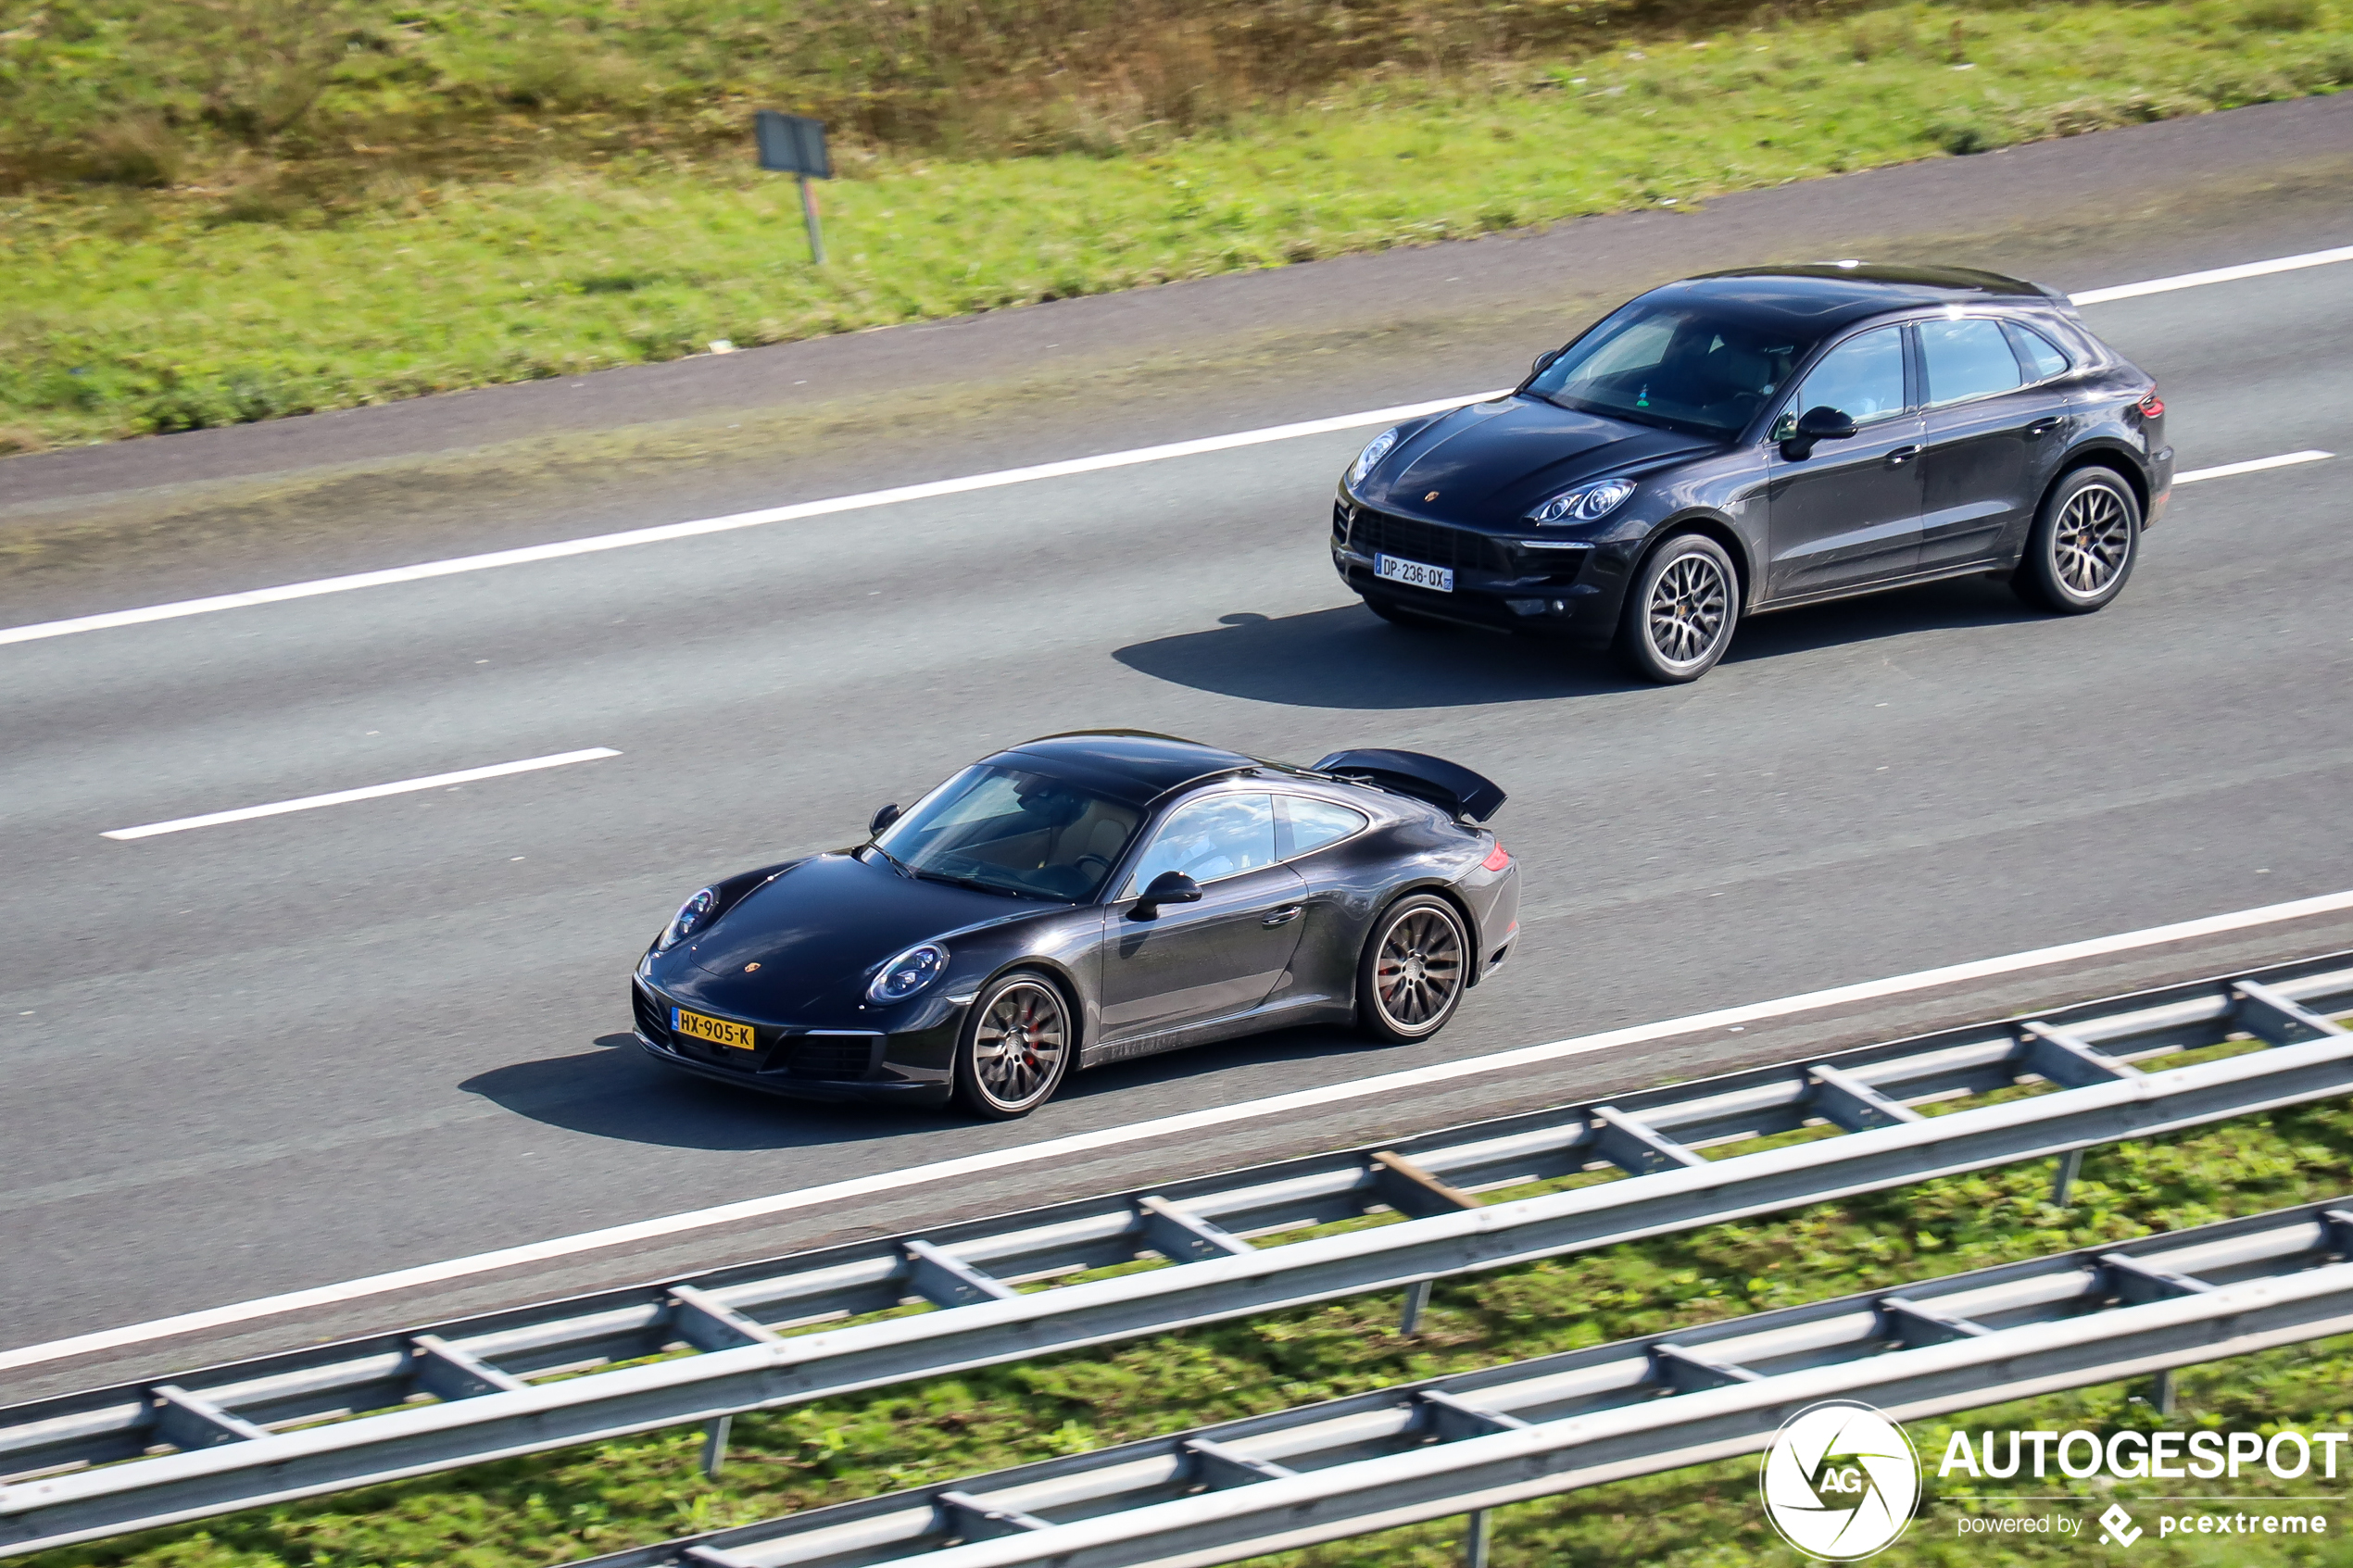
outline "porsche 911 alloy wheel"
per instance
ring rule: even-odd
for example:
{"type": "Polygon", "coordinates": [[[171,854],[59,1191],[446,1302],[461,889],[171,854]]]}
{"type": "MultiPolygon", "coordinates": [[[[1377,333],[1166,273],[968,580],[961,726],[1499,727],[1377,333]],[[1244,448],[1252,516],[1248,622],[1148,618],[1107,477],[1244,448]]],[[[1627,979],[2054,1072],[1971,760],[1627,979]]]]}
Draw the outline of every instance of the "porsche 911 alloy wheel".
{"type": "Polygon", "coordinates": [[[1403,900],[1382,913],[1360,961],[1359,1022],[1373,1037],[1400,1042],[1426,1038],[1442,1027],[1456,1008],[1468,977],[1469,947],[1459,914],[1442,899],[1421,894],[1403,900]]]}
{"type": "Polygon", "coordinates": [[[1670,538],[1651,554],[1629,590],[1617,639],[1618,655],[1632,672],[1649,680],[1672,684],[1697,679],[1719,659],[1729,644],[1739,616],[1738,580],[1730,559],[1720,543],[1695,532],[1670,538]]]}
{"type": "Polygon", "coordinates": [[[967,1022],[956,1069],[958,1094],[968,1108],[989,1119],[1012,1119],[1025,1114],[1050,1097],[1066,1073],[1072,1035],[1066,1008],[1058,990],[1042,976],[1018,972],[996,981],[975,1004],[967,1022]]]}

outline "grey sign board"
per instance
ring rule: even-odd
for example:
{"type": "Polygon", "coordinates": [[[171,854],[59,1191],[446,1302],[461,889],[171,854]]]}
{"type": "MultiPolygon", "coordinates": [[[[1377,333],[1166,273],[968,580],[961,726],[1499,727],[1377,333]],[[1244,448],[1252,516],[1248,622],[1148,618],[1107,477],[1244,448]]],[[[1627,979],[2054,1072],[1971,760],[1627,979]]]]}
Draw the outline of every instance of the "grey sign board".
{"type": "Polygon", "coordinates": [[[756,112],[755,128],[760,167],[766,169],[821,179],[832,178],[824,124],[816,119],[763,109],[756,112]]]}

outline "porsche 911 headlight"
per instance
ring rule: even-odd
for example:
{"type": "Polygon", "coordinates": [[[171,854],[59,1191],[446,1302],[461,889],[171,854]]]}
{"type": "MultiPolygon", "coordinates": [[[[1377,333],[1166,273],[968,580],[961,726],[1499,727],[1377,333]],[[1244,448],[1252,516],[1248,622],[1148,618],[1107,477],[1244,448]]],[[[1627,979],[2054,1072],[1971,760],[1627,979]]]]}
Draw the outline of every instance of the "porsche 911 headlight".
{"type": "Polygon", "coordinates": [[[658,936],[655,946],[656,951],[666,951],[698,932],[710,922],[717,902],[716,890],[707,887],[698,891],[684,902],[672,921],[658,936]]]}
{"type": "Polygon", "coordinates": [[[1360,484],[1378,462],[1397,443],[1400,432],[1393,428],[1372,439],[1363,450],[1349,470],[1347,483],[1353,488],[1360,484]]]}
{"type": "Polygon", "coordinates": [[[1624,502],[1637,489],[1634,480],[1616,479],[1581,486],[1551,498],[1529,515],[1538,525],[1596,521],[1624,502]]]}
{"type": "Polygon", "coordinates": [[[910,998],[936,981],[947,970],[948,951],[937,943],[924,943],[909,948],[883,966],[867,990],[869,1001],[888,1005],[910,998]]]}

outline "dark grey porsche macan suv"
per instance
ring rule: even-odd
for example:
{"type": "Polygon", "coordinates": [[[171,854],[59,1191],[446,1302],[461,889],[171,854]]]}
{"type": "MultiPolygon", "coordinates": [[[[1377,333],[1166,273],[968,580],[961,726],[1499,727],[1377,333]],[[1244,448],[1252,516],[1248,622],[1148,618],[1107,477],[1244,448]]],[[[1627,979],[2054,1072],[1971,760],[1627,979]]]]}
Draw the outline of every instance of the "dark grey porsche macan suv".
{"type": "Polygon", "coordinates": [[[1694,680],[1720,659],[1742,616],[1963,574],[2007,574],[2027,601],[2056,613],[2089,613],[2115,598],[2131,573],[2141,531],[2163,513],[2173,476],[2155,382],[2093,335],[2063,295],[1993,273],[1840,263],[1712,273],[1647,292],[1536,363],[1513,393],[1395,427],[1372,440],[1343,478],[1331,523],[1334,565],[1376,613],[1404,625],[1446,621],[1556,634],[1588,646],[1614,646],[1631,671],[1662,683],[1694,680]]]}

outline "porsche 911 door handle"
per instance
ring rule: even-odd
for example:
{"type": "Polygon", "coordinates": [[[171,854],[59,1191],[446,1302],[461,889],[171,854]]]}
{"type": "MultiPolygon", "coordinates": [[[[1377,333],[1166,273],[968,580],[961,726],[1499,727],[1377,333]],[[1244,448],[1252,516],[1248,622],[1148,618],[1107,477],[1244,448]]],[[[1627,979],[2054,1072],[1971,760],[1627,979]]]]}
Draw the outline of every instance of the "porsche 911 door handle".
{"type": "Polygon", "coordinates": [[[1887,456],[1886,461],[1890,467],[1899,467],[1919,455],[1921,448],[1918,445],[1907,445],[1892,450],[1887,456]]]}
{"type": "Polygon", "coordinates": [[[1278,927],[1297,918],[1302,911],[1302,906],[1293,905],[1277,909],[1267,914],[1262,921],[1262,926],[1268,928],[1278,927]]]}
{"type": "Polygon", "coordinates": [[[2059,417],[2046,417],[2033,421],[2025,427],[2024,433],[2029,438],[2039,437],[2058,429],[2065,421],[2059,417]]]}

